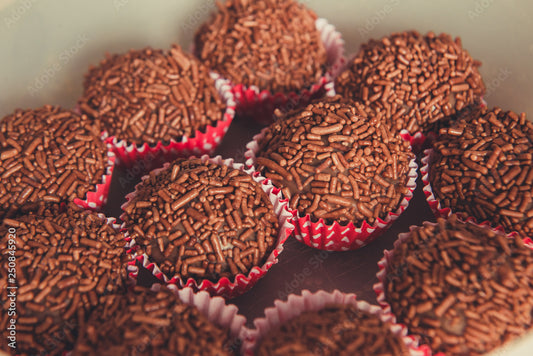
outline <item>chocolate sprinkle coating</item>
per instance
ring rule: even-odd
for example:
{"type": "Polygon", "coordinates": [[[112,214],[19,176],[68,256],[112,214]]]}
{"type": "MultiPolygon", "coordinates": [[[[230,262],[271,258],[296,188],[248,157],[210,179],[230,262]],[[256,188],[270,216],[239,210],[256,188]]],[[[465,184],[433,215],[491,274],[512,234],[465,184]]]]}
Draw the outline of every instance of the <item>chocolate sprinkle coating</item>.
{"type": "Polygon", "coordinates": [[[403,356],[409,355],[409,351],[401,338],[391,332],[389,324],[382,321],[379,317],[360,310],[353,306],[335,305],[330,305],[318,311],[306,311],[267,334],[260,343],[256,352],[256,356],[285,355],[356,355],[367,356],[380,355],[403,356]]]}
{"type": "Polygon", "coordinates": [[[255,266],[260,266],[264,263],[276,244],[280,227],[271,202],[268,196],[251,176],[237,169],[196,159],[186,160],[178,159],[161,172],[153,173],[136,188],[135,196],[123,207],[124,212],[122,219],[129,234],[135,240],[140,252],[147,254],[152,262],[157,263],[162,272],[170,279],[177,275],[184,281],[191,277],[197,281],[207,279],[216,282],[223,277],[232,278],[239,273],[246,274],[255,266]]]}
{"type": "Polygon", "coordinates": [[[100,138],[100,130],[98,125],[94,125],[84,116],[53,106],[45,106],[34,110],[18,110],[0,120],[0,218],[13,216],[20,212],[35,210],[44,205],[72,201],[77,198],[85,200],[87,192],[96,190],[96,185],[102,182],[102,177],[107,173],[108,163],[107,148],[100,138]]]}
{"type": "Polygon", "coordinates": [[[107,295],[105,299],[92,314],[78,337],[74,351],[74,355],[160,355],[164,356],[177,355],[236,355],[235,349],[239,342],[231,337],[229,331],[211,322],[195,307],[182,303],[172,291],[163,286],[158,293],[136,286],[132,292],[120,295],[107,295]]]}
{"type": "Polygon", "coordinates": [[[463,49],[460,38],[453,39],[447,34],[436,35],[430,32],[424,36],[415,31],[392,34],[379,40],[371,40],[363,45],[347,69],[335,79],[335,91],[347,98],[360,100],[386,113],[385,117],[395,132],[406,129],[412,134],[419,131],[425,132],[436,131],[462,109],[479,101],[486,91],[478,68],[482,63],[472,59],[468,52],[463,49]]]}
{"type": "Polygon", "coordinates": [[[464,212],[480,221],[488,220],[495,226],[502,225],[508,232],[517,231],[523,236],[533,236],[533,122],[527,120],[525,114],[519,115],[511,111],[504,111],[500,109],[475,108],[462,113],[455,125],[448,129],[442,129],[440,136],[434,145],[434,153],[430,159],[429,180],[436,198],[442,206],[451,208],[453,212],[464,212]]]}
{"type": "Polygon", "coordinates": [[[180,47],[174,46],[170,51],[155,50],[150,48],[129,51],[128,53],[109,56],[96,67],[91,67],[85,79],[83,96],[79,102],[79,109],[88,116],[101,121],[104,129],[112,136],[140,145],[144,143],[154,145],[160,142],[181,141],[182,136],[193,137],[197,130],[204,132],[208,125],[214,125],[217,121],[222,120],[226,106],[216,89],[214,80],[210,76],[209,69],[190,54],[183,52],[180,47]]]}
{"type": "Polygon", "coordinates": [[[9,273],[0,273],[0,288],[3,301],[9,300],[15,294],[15,306],[2,302],[0,318],[0,348],[7,349],[9,331],[7,328],[12,319],[16,320],[16,340],[17,354],[24,355],[46,354],[61,355],[63,351],[72,349],[79,327],[84,324],[89,312],[100,304],[104,295],[125,290],[126,272],[125,242],[122,235],[114,230],[105,219],[92,212],[84,211],[73,204],[67,207],[65,211],[59,213],[56,209],[46,211],[45,216],[25,215],[12,219],[5,219],[0,227],[0,269],[9,273]],[[15,314],[7,312],[14,309],[15,314]],[[11,270],[12,263],[16,271],[11,270]]]}
{"type": "Polygon", "coordinates": [[[217,1],[218,11],[197,32],[194,39],[196,56],[205,64],[235,84],[242,84],[247,87],[256,86],[261,90],[267,90],[273,93],[283,93],[298,92],[316,83],[326,73],[327,53],[315,24],[317,17],[313,11],[293,0],[229,0],[222,4],[217,1]]]}
{"type": "Polygon", "coordinates": [[[532,328],[533,302],[533,251],[524,245],[520,238],[509,239],[502,233],[472,224],[461,222],[453,215],[448,220],[438,219],[437,224],[427,223],[412,230],[408,238],[395,247],[388,267],[385,283],[385,297],[398,321],[406,325],[412,335],[421,335],[421,343],[428,343],[434,353],[441,352],[450,355],[482,355],[523,334],[532,328]]]}
{"type": "Polygon", "coordinates": [[[372,224],[378,218],[385,219],[388,213],[397,209],[403,197],[409,191],[407,186],[410,161],[414,158],[407,142],[391,133],[379,114],[359,103],[348,103],[338,96],[311,103],[307,107],[289,113],[270,126],[258,143],[259,147],[256,157],[257,169],[266,177],[271,179],[274,185],[281,189],[285,197],[289,198],[289,208],[298,210],[300,216],[310,214],[315,221],[322,218],[329,222],[336,221],[344,223],[352,221],[356,224],[366,221],[372,224]]]}

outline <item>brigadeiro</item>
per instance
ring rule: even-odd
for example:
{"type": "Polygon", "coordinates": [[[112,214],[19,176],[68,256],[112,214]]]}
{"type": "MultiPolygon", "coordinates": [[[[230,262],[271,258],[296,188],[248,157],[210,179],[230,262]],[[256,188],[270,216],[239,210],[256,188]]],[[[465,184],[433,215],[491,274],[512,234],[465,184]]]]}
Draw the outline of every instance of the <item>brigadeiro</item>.
{"type": "Polygon", "coordinates": [[[233,164],[232,160],[223,161],[220,157],[213,158],[205,157],[190,159],[179,159],[145,177],[132,194],[128,195],[121,218],[124,223],[123,227],[132,241],[132,248],[138,256],[132,264],[133,276],[138,272],[138,264],[149,267],[155,275],[166,282],[208,291],[213,294],[235,296],[247,290],[276,262],[283,243],[293,230],[290,220],[292,216],[285,201],[281,201],[277,190],[264,178],[245,170],[243,165],[233,164]]]}
{"type": "Polygon", "coordinates": [[[403,129],[407,130],[407,136],[421,132],[426,135],[436,131],[450,120],[461,109],[481,101],[485,88],[478,68],[481,64],[472,58],[462,46],[460,38],[453,39],[450,35],[444,34],[436,35],[432,32],[422,35],[413,31],[392,34],[379,40],[372,40],[362,45],[359,51],[346,68],[335,80],[335,92],[346,97],[360,100],[386,113],[386,118],[394,132],[399,132],[403,129]]]}
{"type": "Polygon", "coordinates": [[[385,256],[380,262],[379,284],[374,287],[378,295],[378,300],[387,311],[391,311],[397,318],[398,322],[407,326],[409,333],[420,337],[420,342],[429,345],[434,353],[441,352],[448,355],[483,355],[526,333],[533,325],[533,251],[525,245],[518,234],[511,237],[491,228],[460,220],[453,214],[449,219],[438,218],[437,223],[425,223],[421,226],[412,227],[410,233],[400,234],[392,252],[386,251],[385,256]]]}
{"type": "Polygon", "coordinates": [[[426,196],[430,205],[439,216],[447,216],[450,211],[473,217],[480,221],[488,221],[495,227],[501,225],[507,232],[516,231],[523,236],[533,236],[533,123],[527,120],[526,115],[503,110],[499,108],[489,109],[483,107],[465,111],[451,128],[442,129],[432,151],[427,150],[423,170],[426,196]]]}
{"type": "Polygon", "coordinates": [[[55,208],[44,212],[43,216],[23,215],[13,219],[5,218],[0,228],[0,266],[5,273],[0,274],[0,286],[2,298],[0,321],[1,331],[0,347],[5,350],[14,345],[17,355],[34,355],[39,354],[60,355],[73,347],[78,330],[92,309],[99,305],[105,294],[124,292],[126,277],[126,255],[124,238],[114,228],[106,218],[93,212],[85,211],[71,203],[60,211],[55,208]],[[15,333],[9,330],[14,323],[15,333]]]}
{"type": "Polygon", "coordinates": [[[318,19],[315,13],[304,5],[295,0],[262,0],[258,1],[240,0],[229,0],[224,3],[217,3],[218,11],[212,15],[210,19],[199,28],[194,39],[194,53],[202,62],[233,83],[239,110],[259,121],[268,123],[273,121],[272,115],[274,107],[303,105],[307,103],[310,97],[323,94],[321,90],[332,72],[341,67],[343,63],[344,44],[339,33],[323,19],[318,19]]]}
{"type": "Polygon", "coordinates": [[[227,130],[233,118],[235,105],[230,88],[225,81],[210,73],[209,68],[176,45],[168,51],[147,48],[108,56],[95,67],[91,67],[85,78],[83,95],[78,105],[81,112],[101,123],[107,142],[111,143],[120,163],[126,166],[131,166],[142,160],[149,167],[155,167],[162,161],[169,160],[181,155],[212,153],[219,143],[227,130]]]}
{"type": "Polygon", "coordinates": [[[0,120],[0,218],[38,209],[45,205],[71,201],[88,208],[99,208],[106,202],[115,157],[108,152],[106,145],[100,138],[99,126],[92,123],[85,117],[59,107],[46,106],[36,109],[18,110],[0,120]]]}
{"type": "Polygon", "coordinates": [[[239,333],[245,322],[245,317],[238,315],[236,306],[226,306],[222,297],[210,298],[205,291],[197,295],[187,288],[179,293],[162,285],[157,292],[140,287],[134,287],[132,291],[126,294],[106,296],[81,330],[72,354],[79,355],[210,355],[238,355],[240,344],[239,333]]]}
{"type": "Polygon", "coordinates": [[[248,331],[243,349],[246,355],[380,355],[403,356],[414,354],[421,355],[430,355],[422,348],[418,348],[415,342],[406,336],[407,332],[405,328],[393,322],[393,315],[382,313],[380,306],[374,306],[362,301],[357,300],[355,294],[343,294],[337,290],[331,293],[321,291],[314,293],[304,290],[301,295],[290,295],[287,301],[275,301],[275,307],[265,309],[265,317],[254,320],[255,329],[248,331]]]}
{"type": "Polygon", "coordinates": [[[289,207],[298,211],[298,218],[295,224],[295,237],[311,247],[328,250],[340,250],[355,249],[368,243],[387,227],[405,210],[416,186],[417,168],[408,143],[399,136],[392,133],[382,119],[382,114],[358,102],[349,102],[337,96],[311,103],[305,107],[280,116],[278,121],[266,128],[247,145],[247,165],[254,165],[261,174],[270,179],[289,201],[289,207]]]}

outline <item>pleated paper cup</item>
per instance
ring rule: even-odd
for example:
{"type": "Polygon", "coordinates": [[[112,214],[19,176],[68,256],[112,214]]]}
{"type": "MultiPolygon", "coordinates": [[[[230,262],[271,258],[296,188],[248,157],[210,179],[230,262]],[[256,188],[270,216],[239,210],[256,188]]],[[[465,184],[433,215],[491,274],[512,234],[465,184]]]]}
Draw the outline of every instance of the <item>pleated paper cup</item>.
{"type": "Polygon", "coordinates": [[[197,130],[191,137],[187,136],[177,137],[173,140],[167,143],[159,142],[153,146],[147,143],[138,144],[130,142],[126,140],[121,140],[107,132],[102,132],[102,139],[107,143],[109,148],[117,156],[117,164],[123,167],[128,168],[141,164],[148,170],[159,167],[165,162],[169,162],[179,157],[187,157],[193,155],[213,154],[225,135],[235,115],[236,104],[232,89],[228,81],[222,78],[215,73],[211,73],[211,77],[215,82],[216,89],[225,102],[226,107],[222,120],[201,130],[197,130]]]}
{"type": "MultiPolygon", "coordinates": [[[[294,219],[294,235],[297,240],[313,248],[330,251],[342,251],[355,250],[364,246],[371,242],[390,227],[395,220],[406,210],[413,196],[416,186],[416,180],[418,176],[418,166],[414,157],[409,164],[409,169],[407,185],[408,191],[401,200],[397,209],[388,213],[385,219],[377,218],[375,222],[371,224],[366,221],[356,225],[352,221],[346,224],[342,224],[336,221],[329,223],[321,218],[316,221],[310,214],[303,215],[296,213],[294,219]]],[[[256,155],[259,150],[259,141],[264,137],[267,127],[258,134],[253,137],[252,141],[247,144],[245,156],[247,167],[256,167],[256,155]]]]}
{"type": "MultiPolygon", "coordinates": [[[[203,290],[208,292],[212,295],[222,296],[226,298],[234,298],[246,292],[261,278],[265,275],[272,266],[278,262],[278,256],[283,250],[283,245],[294,229],[292,218],[295,212],[288,208],[288,202],[282,198],[281,193],[270,181],[251,169],[245,169],[244,164],[234,163],[233,159],[224,160],[219,156],[211,158],[205,154],[201,159],[208,162],[227,166],[231,168],[238,169],[252,176],[254,181],[261,184],[262,189],[269,197],[272,204],[280,226],[275,247],[262,265],[255,266],[246,274],[239,273],[231,278],[223,277],[217,281],[212,281],[207,279],[197,280],[192,278],[184,279],[178,275],[172,276],[166,276],[160,269],[157,264],[152,262],[149,256],[145,254],[136,254],[136,242],[125,232],[126,238],[129,242],[130,253],[132,257],[128,267],[129,275],[135,284],[141,268],[148,270],[160,283],[173,284],[181,288],[189,287],[195,290],[203,290]]],[[[136,191],[125,196],[128,202],[124,204],[123,209],[132,200],[136,193],[136,191]]],[[[154,172],[156,173],[166,168],[168,164],[154,172]]],[[[148,179],[149,175],[142,179],[148,179]]]]}
{"type": "Polygon", "coordinates": [[[297,295],[291,294],[286,301],[276,300],[274,306],[266,309],[263,317],[254,320],[254,329],[245,329],[244,334],[245,339],[242,350],[244,355],[253,355],[257,347],[268,333],[277,329],[283,324],[305,312],[310,311],[318,311],[330,305],[339,305],[352,306],[360,310],[379,317],[384,323],[390,323],[390,329],[393,334],[401,337],[412,356],[430,356],[428,347],[418,347],[416,340],[414,338],[407,335],[407,329],[403,326],[395,323],[393,314],[388,313],[384,313],[379,306],[371,305],[364,301],[359,301],[355,294],[347,294],[336,290],[332,292],[320,291],[313,293],[307,290],[303,290],[301,295],[297,295]]]}

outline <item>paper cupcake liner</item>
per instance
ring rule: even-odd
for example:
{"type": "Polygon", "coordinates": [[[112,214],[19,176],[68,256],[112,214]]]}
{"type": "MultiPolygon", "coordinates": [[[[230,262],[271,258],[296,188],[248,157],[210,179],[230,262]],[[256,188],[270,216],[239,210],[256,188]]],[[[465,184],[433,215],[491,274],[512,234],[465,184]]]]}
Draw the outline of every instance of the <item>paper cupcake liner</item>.
{"type": "MultiPolygon", "coordinates": [[[[410,232],[400,233],[394,243],[392,250],[384,250],[384,254],[378,263],[378,267],[379,271],[376,275],[378,279],[378,283],[374,284],[373,287],[378,303],[381,307],[384,313],[392,315],[394,322],[396,322],[396,318],[392,312],[390,304],[386,301],[385,294],[385,286],[384,282],[387,278],[387,274],[394,249],[395,249],[407,239],[410,235],[411,231],[419,227],[420,226],[410,226],[410,232]]],[[[499,232],[503,232],[502,229],[492,227],[486,222],[480,223],[476,223],[475,219],[470,217],[465,219],[459,217],[462,221],[499,232]]],[[[525,245],[533,251],[533,241],[528,237],[522,239],[525,245]]],[[[514,232],[506,234],[507,238],[512,239],[518,234],[514,232]]],[[[434,223],[425,221],[423,225],[437,225],[434,223]]],[[[435,356],[446,356],[444,353],[440,352],[433,355],[435,356]]],[[[421,345],[427,347],[429,350],[429,345],[421,345]]],[[[407,326],[400,324],[401,325],[407,329],[407,326]]]]}
{"type": "MultiPolygon", "coordinates": [[[[230,331],[230,335],[238,341],[240,341],[239,344],[227,345],[237,349],[244,338],[244,330],[246,322],[246,318],[239,313],[238,307],[232,304],[227,304],[224,298],[216,296],[212,297],[208,292],[202,291],[195,291],[191,288],[178,289],[174,284],[167,287],[174,292],[183,303],[196,307],[209,321],[218,325],[230,331]]],[[[161,285],[154,285],[153,289],[157,290],[161,285]]]]}
{"type": "Polygon", "coordinates": [[[281,93],[273,93],[267,90],[261,90],[256,86],[247,87],[242,84],[234,84],[233,89],[237,103],[237,113],[246,117],[250,117],[259,123],[266,125],[274,121],[274,110],[281,107],[285,111],[289,111],[298,107],[304,106],[312,100],[325,95],[325,85],[330,82],[344,65],[346,61],[344,57],[344,41],[341,34],[325,19],[321,18],[316,20],[315,24],[317,29],[320,33],[321,39],[326,49],[328,66],[327,71],[318,82],[299,92],[292,92],[287,94],[281,93]]]}
{"type": "MultiPolygon", "coordinates": [[[[353,222],[343,225],[336,221],[331,224],[327,224],[322,218],[315,222],[312,221],[311,215],[307,214],[303,216],[296,214],[294,218],[294,235],[297,240],[311,247],[322,250],[331,251],[343,251],[354,250],[364,246],[371,242],[387,229],[407,208],[416,188],[416,180],[418,176],[416,160],[413,158],[409,164],[409,169],[407,185],[408,191],[402,199],[398,208],[394,211],[388,213],[385,219],[377,218],[373,224],[369,224],[366,220],[356,226],[353,222]]],[[[267,128],[265,128],[258,134],[253,137],[252,141],[246,145],[247,151],[245,152],[246,164],[249,167],[255,167],[256,155],[259,149],[258,141],[263,138],[267,128]]]]}
{"type": "MultiPolygon", "coordinates": [[[[278,262],[278,255],[282,252],[284,243],[291,234],[294,228],[292,222],[292,218],[295,212],[288,208],[288,201],[282,199],[281,192],[273,186],[269,179],[264,178],[252,169],[245,169],[244,164],[234,163],[233,159],[229,159],[223,160],[221,156],[217,156],[213,158],[206,155],[201,157],[202,161],[228,166],[242,171],[251,175],[254,181],[260,183],[262,188],[268,195],[274,207],[274,211],[279,221],[280,228],[276,245],[264,264],[260,266],[254,266],[247,275],[239,274],[233,277],[234,281],[224,277],[215,282],[205,279],[198,282],[192,278],[184,280],[178,276],[168,278],[159,268],[156,264],[151,262],[149,256],[145,254],[139,255],[135,255],[128,265],[129,276],[136,282],[140,267],[144,268],[148,270],[158,279],[163,283],[176,285],[181,288],[190,287],[196,290],[203,290],[208,292],[212,295],[222,296],[229,299],[236,297],[244,293],[252,287],[259,279],[263,277],[272,266],[278,262]]],[[[129,237],[127,232],[125,232],[126,238],[129,242],[130,254],[135,254],[136,245],[135,240],[129,237]]],[[[128,202],[135,196],[136,190],[126,196],[128,202]]],[[[147,179],[150,177],[146,176],[141,179],[147,179]]],[[[129,204],[125,203],[123,207],[129,204]]]]}
{"type": "Polygon", "coordinates": [[[329,305],[336,304],[353,306],[360,310],[379,316],[382,321],[387,323],[391,323],[390,329],[393,334],[401,337],[413,356],[431,356],[427,347],[418,347],[417,341],[414,338],[407,335],[407,329],[403,326],[395,323],[393,315],[384,313],[380,307],[368,304],[367,302],[357,300],[356,294],[346,294],[336,290],[330,293],[322,290],[315,293],[305,290],[299,295],[290,294],[287,301],[275,300],[274,307],[266,308],[264,317],[255,319],[253,323],[255,327],[254,329],[245,329],[244,332],[245,339],[242,350],[244,355],[253,355],[256,347],[260,342],[271,330],[275,330],[281,325],[306,311],[318,311],[329,305]]]}
{"type": "Polygon", "coordinates": [[[90,191],[86,193],[85,199],[75,198],[74,203],[82,208],[90,210],[100,210],[107,202],[110,186],[114,169],[114,165],[116,160],[116,156],[113,152],[107,151],[108,160],[106,172],[102,177],[102,183],[96,184],[95,191],[90,191]]]}
{"type": "Polygon", "coordinates": [[[223,115],[223,119],[217,122],[215,126],[209,125],[202,131],[197,130],[192,137],[184,136],[177,140],[172,140],[167,144],[163,144],[160,140],[156,145],[130,143],[126,140],[120,140],[115,136],[111,136],[106,132],[102,132],[102,139],[106,142],[117,157],[117,164],[124,167],[129,168],[140,162],[149,170],[157,167],[178,157],[186,157],[192,155],[212,154],[221,142],[229,127],[235,115],[235,110],[236,106],[234,96],[229,82],[214,73],[210,73],[211,77],[215,82],[216,89],[224,100],[226,104],[226,109],[223,115]]]}

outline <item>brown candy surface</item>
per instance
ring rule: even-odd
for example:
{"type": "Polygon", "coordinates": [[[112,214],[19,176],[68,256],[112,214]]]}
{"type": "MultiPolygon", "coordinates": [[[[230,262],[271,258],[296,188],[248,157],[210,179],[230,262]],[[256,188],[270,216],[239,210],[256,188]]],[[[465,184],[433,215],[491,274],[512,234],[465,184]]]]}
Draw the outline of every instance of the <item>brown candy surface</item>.
{"type": "Polygon", "coordinates": [[[63,351],[72,349],[79,327],[84,323],[89,312],[101,303],[103,296],[110,293],[116,293],[123,290],[126,279],[124,240],[105,220],[94,213],[82,210],[74,205],[69,205],[64,212],[52,211],[45,211],[44,216],[24,215],[14,219],[5,219],[0,228],[0,267],[3,272],[0,276],[0,287],[2,298],[0,321],[1,333],[0,348],[7,349],[9,331],[8,326],[12,324],[12,320],[16,321],[16,345],[17,355],[32,355],[44,353],[52,355],[61,355],[63,351]]]}
{"type": "Polygon", "coordinates": [[[360,310],[353,306],[330,305],[318,311],[306,311],[267,334],[260,343],[256,352],[257,356],[278,355],[358,355],[367,356],[376,355],[407,356],[409,352],[402,339],[391,332],[389,324],[382,321],[379,317],[360,310]]]}
{"type": "Polygon", "coordinates": [[[102,176],[107,174],[108,160],[106,145],[100,140],[100,127],[91,123],[84,117],[57,107],[46,106],[33,110],[18,110],[0,120],[0,218],[35,209],[46,204],[72,201],[76,198],[84,200],[88,191],[96,191],[96,184],[102,183],[102,176]]]}
{"type": "Polygon", "coordinates": [[[152,262],[156,262],[161,270],[169,279],[177,275],[184,281],[191,277],[197,281],[207,279],[215,282],[224,277],[232,278],[239,273],[246,274],[255,266],[261,266],[276,245],[279,231],[279,223],[268,195],[262,190],[261,185],[253,180],[251,176],[239,170],[227,166],[204,162],[200,159],[183,160],[179,158],[158,174],[153,173],[138,186],[134,197],[123,207],[124,213],[122,218],[131,237],[135,239],[140,252],[146,253],[152,262]]]}
{"type": "Polygon", "coordinates": [[[256,155],[256,165],[262,174],[273,181],[274,185],[282,189],[285,196],[290,199],[289,208],[297,209],[300,215],[310,214],[315,219],[322,218],[329,222],[334,221],[360,223],[365,220],[371,224],[378,218],[384,219],[388,213],[395,210],[406,192],[410,160],[413,158],[407,142],[392,134],[382,120],[380,114],[359,103],[349,103],[337,96],[312,103],[302,109],[294,111],[282,117],[267,129],[263,138],[259,140],[259,149],[256,155]]]}
{"type": "Polygon", "coordinates": [[[282,93],[297,92],[315,83],[325,74],[327,58],[326,51],[315,25],[316,13],[294,0],[228,0],[224,4],[218,3],[218,10],[195,34],[195,54],[202,62],[235,84],[243,84],[248,87],[253,85],[262,90],[268,90],[274,93],[282,93]]]}
{"type": "Polygon", "coordinates": [[[74,355],[155,355],[167,356],[174,355],[236,355],[239,343],[230,336],[229,331],[212,323],[195,307],[184,304],[179,299],[172,291],[163,286],[159,292],[155,292],[136,286],[133,291],[126,294],[106,296],[101,304],[91,315],[85,326],[81,329],[74,351],[74,355]]]}
{"type": "Polygon", "coordinates": [[[523,236],[533,236],[533,123],[527,120],[525,114],[519,115],[511,111],[504,111],[499,108],[490,109],[476,108],[461,114],[457,122],[450,129],[442,129],[440,136],[434,145],[434,152],[430,158],[429,179],[436,198],[443,207],[449,207],[454,212],[464,212],[480,221],[488,220],[495,226],[502,225],[508,232],[517,231],[523,236]]]}
{"type": "Polygon", "coordinates": [[[413,30],[409,32],[395,33],[380,40],[371,40],[363,45],[347,69],[335,79],[335,91],[347,98],[356,99],[383,111],[388,122],[396,133],[405,128],[412,134],[418,131],[426,132],[435,131],[453,117],[456,112],[474,103],[479,102],[486,90],[478,69],[480,62],[473,60],[463,47],[459,38],[453,39],[447,34],[436,35],[431,32],[423,36],[413,30]]]}
{"type": "Polygon", "coordinates": [[[92,118],[101,121],[103,129],[107,130],[110,135],[126,141],[138,144],[146,143],[154,145],[161,141],[167,144],[170,140],[181,141],[182,136],[193,137],[197,130],[205,132],[205,128],[222,119],[226,106],[216,89],[214,80],[210,76],[209,69],[190,54],[184,53],[180,47],[175,46],[169,51],[151,49],[133,50],[127,53],[109,56],[96,67],[91,67],[85,79],[83,96],[79,102],[80,110],[92,118]]]}
{"type": "Polygon", "coordinates": [[[410,334],[421,336],[421,343],[428,343],[434,353],[441,352],[450,355],[483,355],[507,342],[524,334],[533,327],[533,253],[519,238],[509,239],[502,233],[460,221],[453,215],[448,220],[438,219],[437,225],[428,223],[411,231],[410,236],[394,249],[385,278],[385,296],[399,322],[407,326],[410,334]]]}

